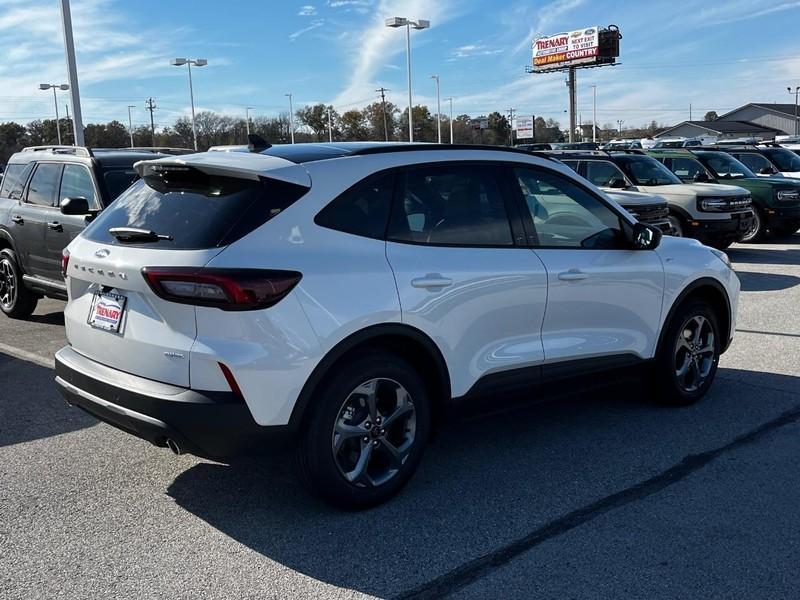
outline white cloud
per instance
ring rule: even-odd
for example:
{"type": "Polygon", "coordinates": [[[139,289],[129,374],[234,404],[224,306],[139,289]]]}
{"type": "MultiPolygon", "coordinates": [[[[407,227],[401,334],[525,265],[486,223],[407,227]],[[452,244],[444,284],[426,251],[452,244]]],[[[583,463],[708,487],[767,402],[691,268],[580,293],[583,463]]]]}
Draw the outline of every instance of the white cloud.
{"type": "Polygon", "coordinates": [[[320,27],[325,23],[323,19],[313,20],[310,26],[308,26],[300,29],[292,33],[288,36],[290,41],[294,42],[298,38],[303,35],[320,27]]]}
{"type": "Polygon", "coordinates": [[[517,53],[525,49],[530,49],[532,41],[537,35],[546,35],[563,30],[561,24],[563,17],[583,4],[585,0],[556,0],[538,9],[535,22],[529,30],[526,36],[520,40],[513,49],[513,53],[517,53]]]}
{"type": "Polygon", "coordinates": [[[312,16],[317,15],[317,9],[312,5],[303,5],[300,9],[297,16],[312,16]]]}
{"type": "Polygon", "coordinates": [[[327,5],[332,8],[337,9],[342,9],[346,12],[357,12],[361,14],[365,14],[369,12],[370,8],[374,4],[373,0],[328,0],[327,5]]]}
{"type": "Polygon", "coordinates": [[[463,58],[467,58],[477,56],[487,56],[499,54],[505,51],[501,48],[491,48],[483,44],[480,43],[461,46],[452,51],[450,61],[463,58]]]}

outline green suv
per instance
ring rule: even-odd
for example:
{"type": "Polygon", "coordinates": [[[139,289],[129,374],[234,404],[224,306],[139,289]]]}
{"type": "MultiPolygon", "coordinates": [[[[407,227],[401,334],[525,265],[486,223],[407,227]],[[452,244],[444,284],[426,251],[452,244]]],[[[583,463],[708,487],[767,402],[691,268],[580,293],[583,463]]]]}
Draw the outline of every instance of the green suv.
{"type": "Polygon", "coordinates": [[[740,241],[751,242],[762,239],[771,233],[778,234],[791,234],[800,229],[800,180],[782,177],[760,177],[755,174],[744,164],[726,152],[713,150],[683,150],[653,150],[648,153],[664,164],[684,182],[704,182],[734,184],[749,191],[751,195],[755,217],[752,227],[746,232],[740,241]]]}

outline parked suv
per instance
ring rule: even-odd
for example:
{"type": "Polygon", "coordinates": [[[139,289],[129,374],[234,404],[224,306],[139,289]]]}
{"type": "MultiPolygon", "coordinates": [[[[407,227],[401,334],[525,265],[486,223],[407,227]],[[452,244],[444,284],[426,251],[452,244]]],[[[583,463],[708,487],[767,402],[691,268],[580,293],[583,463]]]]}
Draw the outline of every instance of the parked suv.
{"type": "Polygon", "coordinates": [[[263,446],[268,437],[281,436],[297,446],[301,474],[315,492],[337,506],[366,507],[398,493],[419,465],[429,436],[448,405],[487,394],[496,404],[510,391],[614,369],[649,365],[655,378],[648,390],[673,406],[696,402],[708,389],[734,330],[739,283],[725,254],[691,240],[662,237],[657,229],[634,221],[619,205],[559,162],[516,150],[490,147],[371,143],[277,145],[259,153],[207,153],[137,163],[140,179],[68,246],[63,262],[69,298],[65,311],[67,346],[56,354],[56,382],[67,401],[128,432],[173,450],[217,458],[263,446]]]}
{"type": "Polygon", "coordinates": [[[749,192],[736,186],[702,183],[685,184],[660,162],[640,151],[608,152],[558,154],[559,159],[595,185],[612,188],[646,192],[663,196],[669,204],[669,218],[676,235],[696,238],[713,247],[723,249],[739,239],[751,228],[754,217],[749,192]]]}
{"type": "Polygon", "coordinates": [[[768,143],[760,145],[727,145],[708,148],[727,152],[745,165],[753,172],[762,177],[779,177],[800,178],[800,157],[792,151],[777,144],[768,143]]]}
{"type": "Polygon", "coordinates": [[[151,151],[105,150],[66,146],[27,147],[10,158],[0,190],[0,310],[12,318],[27,318],[34,310],[41,296],[66,299],[67,293],[61,273],[61,252],[93,217],[107,206],[138,177],[133,167],[136,161],[162,156],[151,151]]]}
{"type": "Polygon", "coordinates": [[[752,242],[761,239],[771,232],[778,234],[792,234],[800,228],[800,180],[777,177],[758,177],[742,163],[726,152],[705,150],[694,150],[690,151],[653,151],[649,154],[669,167],[684,182],[732,183],[749,191],[753,202],[754,218],[752,226],[740,240],[746,242],[752,242]]]}

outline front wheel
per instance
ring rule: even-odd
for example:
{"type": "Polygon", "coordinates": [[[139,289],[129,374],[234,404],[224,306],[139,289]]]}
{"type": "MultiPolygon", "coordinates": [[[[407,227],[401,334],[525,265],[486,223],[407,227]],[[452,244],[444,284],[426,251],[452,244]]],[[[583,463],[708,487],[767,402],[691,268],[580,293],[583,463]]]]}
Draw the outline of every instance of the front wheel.
{"type": "Polygon", "coordinates": [[[9,249],[3,249],[0,253],[0,310],[11,318],[22,319],[28,318],[36,308],[38,301],[38,297],[25,287],[22,281],[21,271],[17,263],[15,253],[9,249]]]}
{"type": "Polygon", "coordinates": [[[382,503],[398,493],[417,469],[430,433],[431,413],[426,386],[415,370],[398,356],[381,352],[375,352],[354,359],[321,385],[312,398],[313,412],[302,433],[298,449],[298,459],[301,478],[314,493],[330,504],[343,509],[362,509],[382,503]]]}
{"type": "Polygon", "coordinates": [[[656,362],[659,395],[665,404],[676,406],[683,406],[695,403],[707,392],[713,382],[717,369],[721,346],[720,334],[717,317],[710,305],[703,301],[692,301],[679,308],[668,325],[660,347],[656,362]]]}
{"type": "Polygon", "coordinates": [[[678,216],[674,214],[669,214],[668,219],[671,225],[672,231],[671,235],[675,237],[685,237],[684,229],[685,230],[682,219],[678,216]]]}
{"type": "Polygon", "coordinates": [[[743,243],[752,243],[763,239],[766,233],[763,220],[758,209],[754,207],[754,217],[753,222],[749,229],[744,234],[739,241],[743,243]]]}

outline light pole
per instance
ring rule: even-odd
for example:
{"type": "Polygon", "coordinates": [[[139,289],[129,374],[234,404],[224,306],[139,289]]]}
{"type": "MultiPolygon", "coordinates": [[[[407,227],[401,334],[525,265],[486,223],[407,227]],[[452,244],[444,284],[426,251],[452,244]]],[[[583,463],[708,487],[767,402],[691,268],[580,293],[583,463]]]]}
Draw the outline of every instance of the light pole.
{"type": "Polygon", "coordinates": [[[249,140],[250,130],[250,121],[249,110],[254,109],[251,107],[246,107],[246,133],[249,140]]]}
{"type": "Polygon", "coordinates": [[[132,149],[134,146],[134,141],[132,125],[131,109],[136,107],[134,106],[136,105],[128,105],[127,107],[128,111],[129,123],[130,145],[132,149]]]}
{"type": "Polygon", "coordinates": [[[622,125],[624,122],[624,120],[619,119],[616,121],[618,125],[618,132],[621,136],[622,130],[622,125]]]}
{"type": "Polygon", "coordinates": [[[794,94],[795,96],[794,132],[795,135],[798,135],[799,131],[798,118],[798,93],[800,93],[800,86],[796,86],[793,92],[791,87],[787,87],[788,92],[794,94]]]}
{"type": "Polygon", "coordinates": [[[413,142],[413,128],[412,105],[412,79],[411,56],[410,31],[412,27],[417,30],[425,29],[430,27],[430,21],[419,19],[416,22],[403,17],[386,18],[385,25],[393,28],[406,27],[407,39],[407,67],[408,89],[408,114],[409,136],[409,142],[413,142]]]}
{"type": "Polygon", "coordinates": [[[197,138],[195,120],[195,112],[193,96],[193,90],[191,66],[194,65],[198,67],[206,66],[209,62],[205,59],[196,59],[176,58],[170,61],[170,64],[174,66],[179,66],[187,65],[188,69],[192,123],[192,127],[194,150],[198,150],[197,138]]]}
{"type": "Polygon", "coordinates": [[[436,81],[437,101],[437,127],[438,143],[441,144],[442,143],[441,132],[441,115],[440,92],[440,79],[439,75],[431,75],[431,79],[433,79],[436,81]]]}
{"type": "Polygon", "coordinates": [[[453,103],[454,97],[449,97],[444,100],[450,101],[449,102],[450,111],[449,109],[450,123],[450,142],[451,146],[454,142],[453,133],[453,103]]]}
{"type": "Polygon", "coordinates": [[[593,91],[593,134],[592,141],[596,143],[596,135],[597,131],[596,124],[597,119],[596,116],[596,85],[592,85],[591,87],[593,91]]]}
{"type": "Polygon", "coordinates": [[[70,89],[68,84],[49,84],[43,83],[39,85],[39,90],[47,90],[52,89],[53,91],[56,122],[58,146],[62,145],[62,141],[59,120],[58,108],[58,104],[56,92],[56,89],[66,90],[70,89]]]}
{"type": "Polygon", "coordinates": [[[328,140],[329,142],[333,142],[333,117],[331,113],[331,106],[329,106],[328,109],[328,140]]]}
{"type": "Polygon", "coordinates": [[[65,48],[65,56],[73,110],[73,137],[75,146],[84,146],[84,133],[82,121],[82,116],[74,44],[72,22],[69,0],[61,0],[61,8],[62,26],[65,48]]]}
{"type": "Polygon", "coordinates": [[[289,119],[290,123],[289,127],[290,131],[291,143],[293,144],[295,143],[294,134],[293,114],[292,97],[292,93],[288,93],[284,95],[289,98],[289,119]]]}

